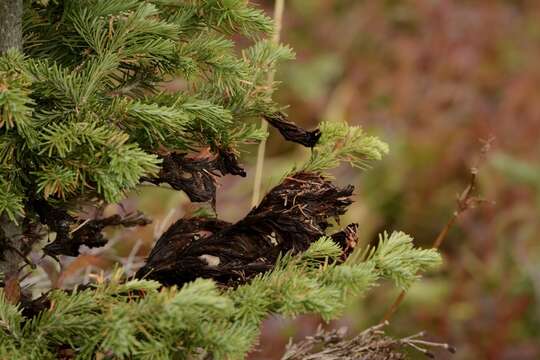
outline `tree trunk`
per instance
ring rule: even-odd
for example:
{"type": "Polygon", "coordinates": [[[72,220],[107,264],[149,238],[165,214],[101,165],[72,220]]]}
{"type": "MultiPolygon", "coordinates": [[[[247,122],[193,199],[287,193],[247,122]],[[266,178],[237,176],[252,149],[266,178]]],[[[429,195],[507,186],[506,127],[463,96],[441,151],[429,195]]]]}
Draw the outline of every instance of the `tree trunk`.
{"type": "Polygon", "coordinates": [[[23,233],[22,226],[16,224],[7,218],[8,217],[4,215],[0,217],[0,245],[2,252],[0,255],[0,272],[7,276],[8,275],[17,273],[19,266],[23,260],[17,252],[21,252],[21,248],[23,244],[23,233]]]}
{"type": "MultiPolygon", "coordinates": [[[[18,287],[18,269],[22,259],[17,253],[22,245],[23,232],[21,226],[8,219],[6,215],[0,214],[0,273],[4,275],[4,280],[6,284],[11,283],[16,285],[10,287],[18,287]]],[[[0,56],[11,49],[22,50],[22,26],[23,0],[0,0],[0,56]]],[[[17,301],[16,296],[12,300],[17,301]]]]}
{"type": "Polygon", "coordinates": [[[23,0],[0,0],[0,54],[4,54],[8,50],[12,48],[19,50],[22,50],[22,24],[23,0]]]}

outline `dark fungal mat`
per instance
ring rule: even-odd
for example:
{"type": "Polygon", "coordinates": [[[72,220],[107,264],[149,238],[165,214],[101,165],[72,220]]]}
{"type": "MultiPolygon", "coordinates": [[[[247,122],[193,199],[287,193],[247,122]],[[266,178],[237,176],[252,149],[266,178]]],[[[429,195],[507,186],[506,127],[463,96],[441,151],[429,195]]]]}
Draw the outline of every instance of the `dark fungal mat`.
{"type": "MultiPolygon", "coordinates": [[[[314,242],[326,234],[331,219],[338,219],[352,202],[353,186],[338,188],[320,174],[316,173],[299,172],[286,178],[266,195],[259,206],[255,207],[245,218],[234,224],[212,218],[199,217],[179,220],[174,224],[159,238],[149,256],[146,265],[138,271],[136,277],[157,280],[165,285],[181,285],[199,277],[211,278],[224,285],[232,285],[244,282],[258,274],[272,269],[279,256],[288,252],[297,253],[305,251],[314,242]]],[[[344,258],[356,245],[356,225],[352,224],[331,237],[343,248],[344,258]]]]}

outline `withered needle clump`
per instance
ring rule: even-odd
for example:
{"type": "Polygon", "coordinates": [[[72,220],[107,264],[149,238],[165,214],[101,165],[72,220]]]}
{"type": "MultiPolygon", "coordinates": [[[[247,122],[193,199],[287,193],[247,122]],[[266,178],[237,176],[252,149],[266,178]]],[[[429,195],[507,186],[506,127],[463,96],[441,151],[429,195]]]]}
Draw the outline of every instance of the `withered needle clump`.
{"type": "Polygon", "coordinates": [[[306,147],[313,148],[317,143],[322,135],[320,130],[318,129],[312,131],[308,131],[300,127],[294,123],[288,120],[286,116],[282,112],[278,112],[273,114],[265,116],[265,120],[271,125],[277,129],[285,139],[294,142],[298,143],[306,147]]]}
{"type": "Polygon", "coordinates": [[[182,190],[187,194],[191,201],[198,202],[208,202],[215,203],[216,189],[216,179],[220,174],[223,176],[229,174],[245,177],[246,174],[243,168],[239,165],[236,157],[231,151],[225,150],[220,150],[216,156],[207,155],[201,156],[193,156],[185,154],[172,153],[162,157],[162,167],[157,177],[143,178],[143,180],[158,185],[162,183],[166,183],[176,190],[182,190]]]}
{"type": "MultiPolygon", "coordinates": [[[[266,195],[259,206],[255,207],[245,218],[234,224],[215,219],[198,218],[182,219],[175,223],[158,240],[148,258],[147,264],[138,272],[137,276],[155,279],[166,285],[176,284],[181,285],[198,277],[211,278],[225,284],[243,282],[257,274],[271,269],[280,255],[289,252],[298,253],[306,250],[315,241],[325,234],[325,230],[330,226],[329,220],[343,214],[352,201],[353,186],[338,188],[320,174],[300,172],[286,178],[266,195]]],[[[347,252],[355,246],[356,226],[352,225],[332,236],[347,252]]]]}

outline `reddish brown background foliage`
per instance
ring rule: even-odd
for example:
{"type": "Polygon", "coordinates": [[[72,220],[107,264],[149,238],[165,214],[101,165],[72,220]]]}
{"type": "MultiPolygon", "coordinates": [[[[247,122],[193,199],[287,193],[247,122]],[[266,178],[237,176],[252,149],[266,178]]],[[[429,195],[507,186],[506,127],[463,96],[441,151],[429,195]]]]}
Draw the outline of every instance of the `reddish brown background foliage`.
{"type": "MultiPolygon", "coordinates": [[[[536,1],[471,0],[359,1],[333,0],[326,1],[292,0],[287,3],[283,37],[297,52],[298,60],[282,68],[279,76],[284,85],[279,93],[295,120],[306,125],[313,125],[322,119],[345,119],[377,133],[390,144],[392,154],[373,170],[360,175],[345,169],[338,171],[338,180],[352,182],[359,187],[359,204],[347,219],[360,222],[360,236],[367,243],[382,229],[399,229],[411,233],[418,243],[428,246],[453,211],[455,195],[466,185],[470,166],[478,166],[480,170],[479,193],[489,202],[462,217],[442,248],[445,258],[445,267],[413,289],[391,325],[394,331],[403,334],[426,329],[435,340],[452,342],[459,349],[453,359],[535,359],[540,357],[540,244],[540,66],[540,3],[536,1]],[[486,159],[481,156],[482,142],[492,140],[486,159]]],[[[359,329],[378,321],[393,299],[386,288],[381,288],[375,295],[358,302],[344,322],[359,329]]],[[[279,352],[286,336],[294,333],[311,334],[317,321],[306,319],[293,324],[270,321],[263,342],[264,351],[252,358],[272,358],[279,352]]],[[[291,150],[275,136],[271,149],[272,164],[290,161],[291,150]]]]}

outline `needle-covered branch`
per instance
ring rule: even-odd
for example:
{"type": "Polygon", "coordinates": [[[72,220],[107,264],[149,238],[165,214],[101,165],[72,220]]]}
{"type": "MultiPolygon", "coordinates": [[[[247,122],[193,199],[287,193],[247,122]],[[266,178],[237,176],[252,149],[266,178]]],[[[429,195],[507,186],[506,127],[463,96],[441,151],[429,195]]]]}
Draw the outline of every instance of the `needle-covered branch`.
{"type": "MultiPolygon", "coordinates": [[[[405,263],[421,250],[411,247],[407,252],[395,251],[396,247],[381,243],[374,249],[372,258],[348,263],[341,261],[343,249],[328,237],[322,237],[310,245],[304,252],[295,254],[293,250],[280,257],[273,268],[236,287],[223,289],[210,279],[199,279],[181,286],[164,288],[161,283],[149,280],[125,280],[119,270],[108,280],[101,276],[97,277],[96,282],[72,291],[54,290],[35,300],[24,300],[21,306],[9,303],[5,290],[0,290],[0,357],[38,359],[53,359],[58,357],[92,359],[98,353],[114,357],[144,357],[146,353],[163,360],[173,357],[189,358],[242,359],[251,348],[258,335],[261,323],[269,314],[279,314],[289,317],[310,313],[320,313],[326,321],[340,316],[354,297],[365,293],[392,272],[386,267],[390,262],[379,261],[381,257],[393,257],[405,263]]],[[[206,230],[224,225],[220,221],[207,222],[206,230]]],[[[427,268],[420,256],[417,263],[408,263],[412,267],[427,268]]],[[[438,256],[434,251],[429,265],[436,263],[438,256]]],[[[404,274],[410,273],[410,269],[404,269],[404,274]]],[[[408,338],[412,344],[416,338],[408,338]]],[[[410,238],[404,238],[409,245],[410,238]]],[[[419,347],[426,345],[418,342],[419,347]]]]}

